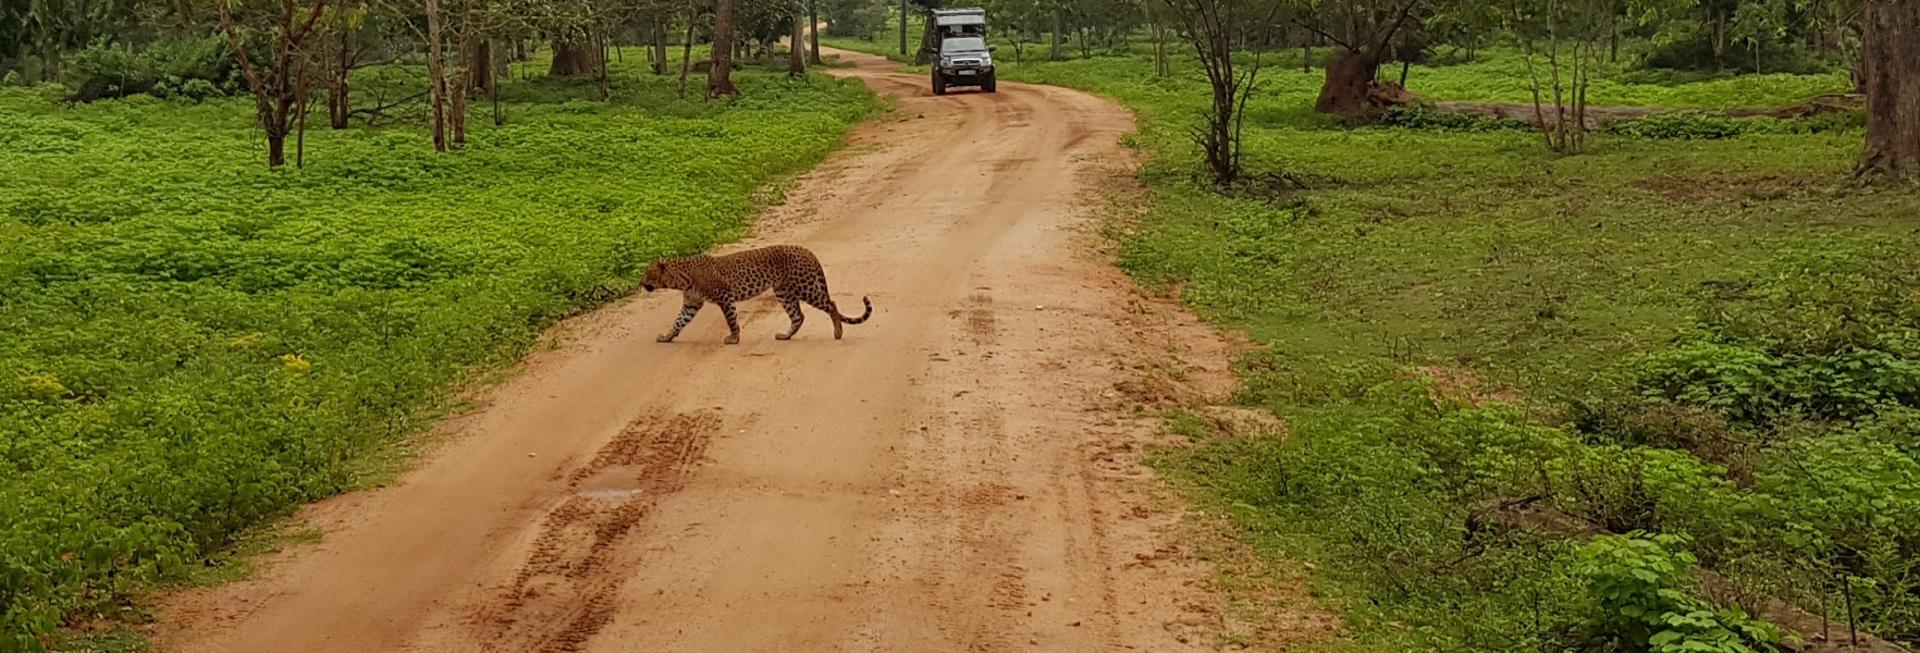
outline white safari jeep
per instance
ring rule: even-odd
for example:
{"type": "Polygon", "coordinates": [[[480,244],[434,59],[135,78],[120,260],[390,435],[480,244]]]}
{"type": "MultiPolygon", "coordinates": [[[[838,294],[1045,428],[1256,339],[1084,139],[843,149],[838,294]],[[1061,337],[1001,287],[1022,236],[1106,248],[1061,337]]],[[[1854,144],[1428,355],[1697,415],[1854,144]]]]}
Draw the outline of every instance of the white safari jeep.
{"type": "Polygon", "coordinates": [[[937,58],[931,72],[933,93],[944,95],[950,86],[972,86],[991,93],[996,91],[996,82],[991,53],[993,48],[986,43],[986,18],[984,9],[969,8],[965,9],[934,10],[931,17],[935,24],[937,58]]]}

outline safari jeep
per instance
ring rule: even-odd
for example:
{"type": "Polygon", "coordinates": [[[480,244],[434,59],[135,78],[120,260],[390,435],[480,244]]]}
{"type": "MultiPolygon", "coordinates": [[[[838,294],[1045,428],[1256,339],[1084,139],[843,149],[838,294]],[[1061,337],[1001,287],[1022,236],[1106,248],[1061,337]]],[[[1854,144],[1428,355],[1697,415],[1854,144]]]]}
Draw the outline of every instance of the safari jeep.
{"type": "Polygon", "coordinates": [[[996,79],[991,54],[992,49],[981,37],[959,37],[941,40],[938,60],[932,69],[932,89],[935,94],[944,95],[951,86],[973,86],[989,93],[996,92],[996,79]]]}
{"type": "Polygon", "coordinates": [[[991,55],[992,47],[987,44],[985,9],[975,8],[934,10],[930,13],[934,24],[936,56],[932,70],[932,91],[943,96],[949,87],[958,86],[977,87],[988,93],[996,91],[996,81],[991,55]]]}

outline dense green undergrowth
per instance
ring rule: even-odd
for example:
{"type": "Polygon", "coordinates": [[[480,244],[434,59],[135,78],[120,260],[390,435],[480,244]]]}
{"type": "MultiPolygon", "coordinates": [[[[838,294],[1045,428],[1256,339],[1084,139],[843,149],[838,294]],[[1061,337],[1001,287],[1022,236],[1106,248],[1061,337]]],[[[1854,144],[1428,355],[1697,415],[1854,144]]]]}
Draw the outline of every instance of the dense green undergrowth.
{"type": "MultiPolygon", "coordinates": [[[[1151,58],[1138,54],[1000,67],[1002,77],[1084,88],[1122,101],[1142,117],[1135,143],[1155,155],[1142,177],[1157,194],[1147,215],[1123,235],[1122,264],[1144,285],[1173,288],[1202,316],[1249,333],[1265,347],[1241,360],[1242,402],[1272,410],[1291,423],[1286,437],[1221,439],[1198,417],[1177,422],[1200,446],[1165,453],[1163,467],[1230,511],[1258,547],[1321,563],[1313,579],[1357,627],[1333,648],[1371,650],[1526,651],[1764,651],[1779,634],[1751,614],[1769,596],[1845,621],[1844,598],[1852,598],[1861,628],[1905,641],[1920,639],[1920,462],[1920,235],[1920,195],[1905,189],[1858,189],[1849,180],[1862,135],[1850,121],[1732,123],[1683,116],[1595,135],[1588,155],[1552,157],[1531,130],[1476,123],[1343,128],[1309,110],[1322,78],[1276,56],[1246,110],[1250,180],[1224,193],[1203,184],[1189,130],[1205,107],[1205,83],[1186,61],[1172,78],[1155,77],[1151,58]]],[[[1838,75],[1712,77],[1616,71],[1593,87],[1592,103],[1702,109],[1786,104],[1847,88],[1838,75]]],[[[1496,54],[1484,63],[1412,69],[1410,89],[1438,100],[1522,101],[1528,93],[1511,60],[1496,54]]]]}
{"type": "MultiPolygon", "coordinates": [[[[753,70],[736,75],[745,97],[734,104],[675,99],[672,78],[646,75],[637,64],[615,68],[611,102],[590,82],[518,81],[504,88],[506,125],[493,127],[487,106],[475,106],[466,150],[436,155],[418,124],[329,131],[322,116],[309,126],[305,169],[268,170],[247,99],[161,100],[146,96],[74,106],[60,105],[61,88],[0,88],[0,528],[0,650],[34,649],[62,624],[112,610],[133,590],[180,576],[249,527],[358,484],[356,457],[400,439],[420,424],[419,416],[475,366],[509,361],[554,319],[624,294],[651,257],[692,252],[741,235],[762,185],[821,160],[878,102],[858,83],[817,76],[800,82],[753,70]]],[[[418,73],[367,70],[361,101],[382,93],[382,79],[418,77],[418,73]]]]}

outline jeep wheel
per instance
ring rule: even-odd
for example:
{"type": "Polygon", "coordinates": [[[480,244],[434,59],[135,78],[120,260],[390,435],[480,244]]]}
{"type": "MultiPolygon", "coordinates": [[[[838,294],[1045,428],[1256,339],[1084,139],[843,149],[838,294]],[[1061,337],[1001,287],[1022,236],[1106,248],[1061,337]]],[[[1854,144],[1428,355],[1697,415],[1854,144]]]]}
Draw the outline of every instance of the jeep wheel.
{"type": "Polygon", "coordinates": [[[945,95],[947,90],[946,80],[937,72],[932,73],[932,90],[935,95],[945,95]]]}
{"type": "Polygon", "coordinates": [[[996,93],[997,78],[996,75],[990,73],[985,79],[981,87],[984,92],[989,93],[996,93]]]}

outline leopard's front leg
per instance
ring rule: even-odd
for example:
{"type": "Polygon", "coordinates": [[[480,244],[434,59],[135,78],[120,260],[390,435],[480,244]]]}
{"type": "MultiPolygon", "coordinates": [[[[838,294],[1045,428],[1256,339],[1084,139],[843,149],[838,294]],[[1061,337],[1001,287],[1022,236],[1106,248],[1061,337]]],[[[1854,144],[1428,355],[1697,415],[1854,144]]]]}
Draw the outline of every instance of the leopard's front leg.
{"type": "Polygon", "coordinates": [[[675,321],[670,331],[657,337],[657,342],[666,343],[671,342],[679,335],[682,330],[694,317],[698,311],[703,307],[704,301],[689,297],[683,305],[683,309],[675,321]]]}
{"type": "Polygon", "coordinates": [[[716,304],[720,307],[731,334],[724,340],[725,344],[738,344],[740,340],[740,331],[734,306],[732,303],[716,301],[716,304]]]}

